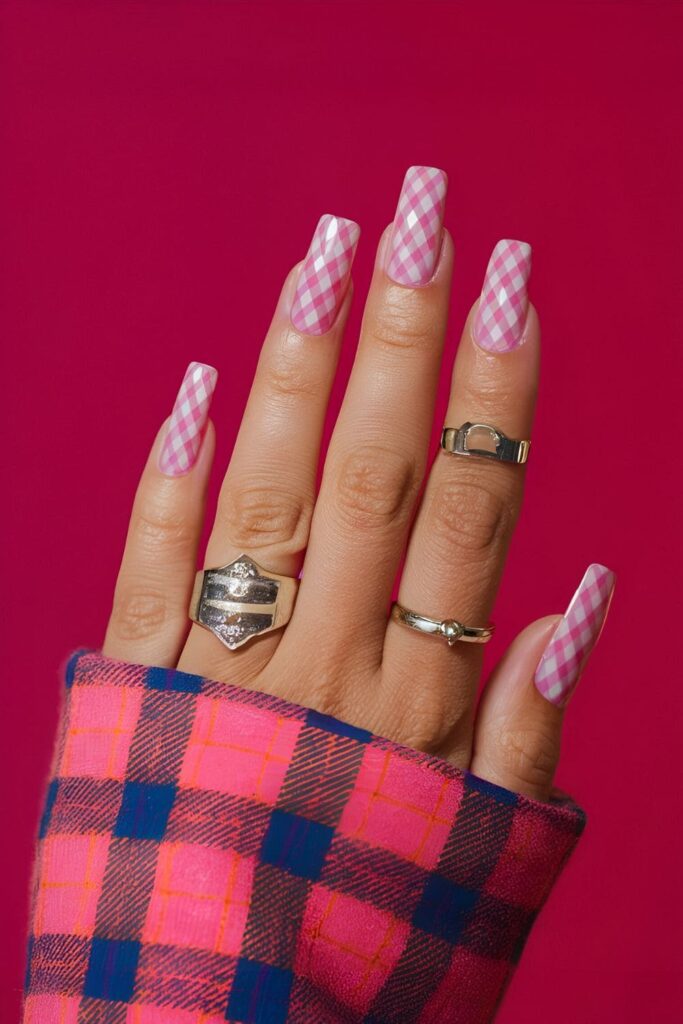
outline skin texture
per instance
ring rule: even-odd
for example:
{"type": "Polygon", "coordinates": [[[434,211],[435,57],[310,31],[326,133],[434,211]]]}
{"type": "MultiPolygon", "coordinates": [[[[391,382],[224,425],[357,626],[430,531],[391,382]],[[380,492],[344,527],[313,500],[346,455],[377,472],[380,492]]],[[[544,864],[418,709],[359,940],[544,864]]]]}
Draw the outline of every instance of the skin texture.
{"type": "MultiPolygon", "coordinates": [[[[438,618],[452,616],[474,625],[488,622],[522,499],[525,468],[437,453],[430,466],[427,459],[447,316],[453,264],[453,243],[445,230],[434,276],[426,286],[410,288],[393,282],[384,270],[389,228],[381,237],[355,361],[328,451],[318,494],[316,478],[323,424],[351,300],[350,287],[333,326],[325,335],[305,335],[291,326],[290,311],[301,263],[288,274],[267,335],[230,463],[226,472],[206,556],[206,566],[222,565],[245,550],[271,571],[295,576],[306,561],[293,616],[286,628],[260,637],[232,653],[187,617],[214,446],[214,427],[208,426],[195,466],[183,476],[167,477],[156,466],[167,425],[162,425],[143,472],[133,506],[128,536],[103,650],[109,656],[142,663],[171,666],[267,692],[309,706],[408,745],[435,753],[496,783],[541,800],[549,797],[559,753],[563,711],[543,698],[533,684],[534,672],[559,616],[534,622],[515,640],[486,685],[478,710],[475,703],[484,652],[478,645],[448,644],[387,620],[391,592],[403,551],[408,548],[398,596],[402,604],[438,618]]],[[[505,353],[487,353],[472,339],[476,302],[466,322],[456,357],[446,423],[456,425],[468,420],[490,422],[514,438],[530,438],[538,382],[540,334],[535,308],[528,308],[523,344],[505,353]]]]}

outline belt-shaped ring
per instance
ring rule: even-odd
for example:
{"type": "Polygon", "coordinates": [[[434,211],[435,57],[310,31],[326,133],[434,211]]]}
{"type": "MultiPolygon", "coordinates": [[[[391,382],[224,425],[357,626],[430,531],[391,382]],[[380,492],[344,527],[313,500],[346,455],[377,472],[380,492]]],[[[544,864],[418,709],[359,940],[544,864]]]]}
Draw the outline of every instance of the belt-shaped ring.
{"type": "Polygon", "coordinates": [[[509,438],[501,431],[487,424],[467,422],[458,428],[444,427],[441,438],[441,448],[451,454],[479,457],[518,464],[524,464],[528,458],[530,446],[530,440],[514,440],[509,438]],[[471,443],[472,436],[478,434],[489,442],[489,448],[477,447],[471,443]]]}

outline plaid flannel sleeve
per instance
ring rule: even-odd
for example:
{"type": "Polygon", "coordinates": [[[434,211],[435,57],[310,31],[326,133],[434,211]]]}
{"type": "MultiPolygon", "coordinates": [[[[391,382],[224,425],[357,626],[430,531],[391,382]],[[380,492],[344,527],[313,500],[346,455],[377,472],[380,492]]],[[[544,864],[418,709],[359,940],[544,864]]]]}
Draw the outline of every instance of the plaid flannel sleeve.
{"type": "Polygon", "coordinates": [[[175,670],[133,665],[84,650],[73,655],[66,668],[66,694],[54,764],[43,811],[33,885],[24,1024],[366,1024],[481,1024],[492,1019],[536,915],[584,827],[584,813],[567,798],[542,805],[465,773],[442,759],[407,748],[336,719],[274,697],[175,670]]]}

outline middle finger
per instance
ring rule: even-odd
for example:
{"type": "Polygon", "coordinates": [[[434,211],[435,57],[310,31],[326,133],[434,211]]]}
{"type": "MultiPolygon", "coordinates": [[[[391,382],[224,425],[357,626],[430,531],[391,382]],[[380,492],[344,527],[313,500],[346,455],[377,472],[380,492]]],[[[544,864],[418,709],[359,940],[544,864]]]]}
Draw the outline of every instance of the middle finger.
{"type": "Polygon", "coordinates": [[[437,168],[411,167],[406,174],[394,223],[380,241],[372,284],[369,291],[356,359],[329,447],[314,514],[302,581],[295,610],[278,655],[310,650],[311,624],[319,624],[323,635],[315,652],[318,675],[322,658],[333,668],[347,663],[351,649],[366,668],[379,666],[389,598],[408,530],[411,514],[423,477],[447,317],[453,259],[451,240],[442,228],[447,176],[437,168]]]}

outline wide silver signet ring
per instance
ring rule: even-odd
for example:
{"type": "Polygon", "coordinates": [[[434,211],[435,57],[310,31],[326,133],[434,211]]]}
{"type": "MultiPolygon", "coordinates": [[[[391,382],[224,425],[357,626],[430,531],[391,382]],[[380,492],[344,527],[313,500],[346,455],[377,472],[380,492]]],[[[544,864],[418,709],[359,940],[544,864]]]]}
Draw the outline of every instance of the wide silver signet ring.
{"type": "Polygon", "coordinates": [[[258,636],[286,625],[292,614],[299,583],[299,579],[270,572],[244,552],[225,566],[200,570],[196,575],[189,611],[190,618],[213,633],[229,650],[234,650],[258,636]]]}

